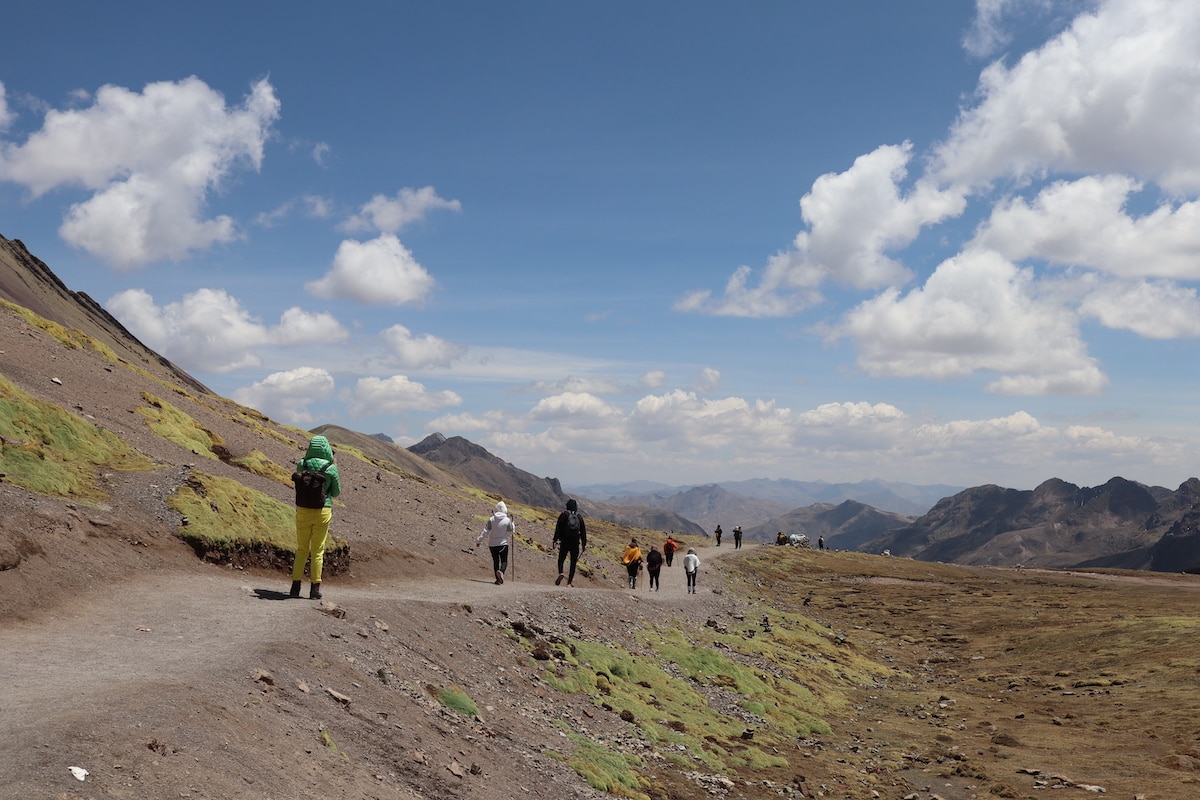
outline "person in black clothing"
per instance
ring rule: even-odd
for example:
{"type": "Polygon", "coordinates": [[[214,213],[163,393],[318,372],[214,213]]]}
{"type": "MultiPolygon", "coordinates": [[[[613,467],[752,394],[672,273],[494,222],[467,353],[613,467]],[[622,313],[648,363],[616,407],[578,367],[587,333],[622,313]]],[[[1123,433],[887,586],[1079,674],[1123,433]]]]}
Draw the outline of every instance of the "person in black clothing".
{"type": "Polygon", "coordinates": [[[742,545],[742,541],[743,533],[740,525],[735,527],[733,530],[735,549],[740,549],[742,545]]]}
{"type": "Polygon", "coordinates": [[[723,532],[721,527],[718,523],[714,532],[716,546],[719,547],[721,543],[723,532]]]}
{"type": "Polygon", "coordinates": [[[660,587],[659,581],[661,569],[663,562],[663,556],[656,546],[652,545],[650,553],[646,556],[646,565],[649,578],[649,588],[653,591],[658,591],[660,587]]]}
{"type": "Polygon", "coordinates": [[[554,584],[559,585],[566,579],[568,586],[573,586],[577,562],[580,556],[586,549],[587,543],[586,526],[583,516],[579,513],[576,499],[567,499],[566,508],[558,517],[551,548],[558,547],[558,575],[554,584]],[[564,564],[569,555],[569,573],[564,574],[564,564]]]}

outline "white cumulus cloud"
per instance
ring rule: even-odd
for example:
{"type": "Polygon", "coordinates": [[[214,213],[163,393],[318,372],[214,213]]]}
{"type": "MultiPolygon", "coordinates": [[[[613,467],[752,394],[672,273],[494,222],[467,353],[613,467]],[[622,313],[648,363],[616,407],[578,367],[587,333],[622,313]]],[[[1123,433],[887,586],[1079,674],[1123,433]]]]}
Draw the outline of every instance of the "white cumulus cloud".
{"type": "Polygon", "coordinates": [[[404,326],[398,324],[385,329],[380,335],[389,351],[395,358],[396,365],[402,368],[410,369],[435,366],[445,366],[466,352],[466,348],[430,334],[414,337],[410,330],[404,326]]]}
{"type": "Polygon", "coordinates": [[[699,393],[711,393],[716,391],[720,387],[721,381],[721,374],[719,370],[709,367],[702,368],[694,384],[694,390],[699,393]]]}
{"type": "Polygon", "coordinates": [[[26,186],[35,198],[60,187],[81,188],[91,196],[71,206],[59,231],[64,240],[124,270],[161,260],[179,260],[194,252],[237,237],[236,222],[225,214],[207,218],[205,208],[209,196],[236,167],[260,168],[265,143],[279,114],[280,104],[267,80],[256,82],[240,106],[228,108],[222,95],[194,76],[181,81],[150,83],[139,93],[112,84],[101,87],[87,108],[48,111],[41,129],[20,144],[12,143],[0,147],[0,178],[26,186]]]}
{"type": "Polygon", "coordinates": [[[5,132],[15,119],[17,115],[8,107],[7,96],[7,91],[3,82],[0,82],[0,132],[5,132]]]}
{"type": "Polygon", "coordinates": [[[535,421],[564,423],[569,422],[572,426],[593,428],[599,425],[607,425],[621,416],[620,410],[594,395],[580,392],[566,392],[541,399],[529,412],[529,418],[535,421]]]}
{"type": "Polygon", "coordinates": [[[309,404],[332,396],[335,386],[333,376],[323,368],[301,367],[289,371],[274,373],[248,387],[236,389],[231,395],[234,400],[288,424],[299,425],[310,425],[314,420],[308,408],[309,404]]]}
{"type": "Polygon", "coordinates": [[[677,310],[752,317],[778,316],[797,312],[820,301],[819,287],[826,281],[851,288],[870,289],[903,284],[911,278],[911,271],[888,254],[909,245],[925,225],[959,214],[966,203],[960,192],[939,190],[924,180],[906,194],[901,189],[912,153],[912,144],[882,146],[856,159],[850,170],[820,176],[800,202],[801,215],[808,228],[797,235],[790,249],[772,256],[757,286],[750,286],[754,271],[743,265],[728,280],[723,297],[713,301],[708,291],[691,292],[675,304],[677,310]]]}
{"type": "Polygon", "coordinates": [[[1119,281],[1094,279],[1086,284],[1089,289],[1080,303],[1080,315],[1096,319],[1108,328],[1128,330],[1146,338],[1169,339],[1200,336],[1200,301],[1195,288],[1183,287],[1168,281],[1119,281]]]}
{"type": "Polygon", "coordinates": [[[646,371],[639,379],[640,384],[648,388],[656,388],[661,387],[666,381],[668,376],[667,371],[660,369],[646,371]]]}
{"type": "Polygon", "coordinates": [[[348,231],[361,231],[368,230],[394,234],[409,224],[423,219],[432,210],[444,210],[461,211],[461,203],[457,200],[447,200],[440,197],[431,185],[420,189],[402,188],[394,198],[376,194],[361,208],[360,212],[349,219],[341,226],[348,231]]]}
{"type": "Polygon", "coordinates": [[[330,314],[308,312],[295,307],[284,312],[278,325],[268,327],[256,318],[234,297],[222,290],[202,289],[184,296],[182,300],[159,306],[147,291],[131,288],[107,300],[106,308],[145,344],[189,371],[224,373],[262,364],[254,349],[267,345],[293,346],[347,341],[349,334],[330,314]]]}
{"type": "Polygon", "coordinates": [[[992,249],[1013,261],[1037,259],[1060,265],[1084,267],[1127,278],[1146,277],[1200,280],[1200,202],[1190,201],[1173,205],[1165,202],[1144,216],[1134,217],[1125,208],[1131,194],[1141,189],[1141,183],[1122,175],[1088,176],[1074,181],[1057,181],[1040,190],[1031,202],[1019,197],[998,203],[977,233],[972,247],[992,249]]]}
{"type": "Polygon", "coordinates": [[[936,150],[936,175],[942,180],[977,187],[1001,177],[1036,178],[1046,171],[1077,173],[1121,173],[1156,182],[1173,192],[1200,190],[1200,150],[1194,144],[1200,137],[1200,72],[1194,67],[1200,47],[1200,4],[1175,0],[1107,0],[1094,13],[1079,14],[1069,28],[1010,67],[996,61],[981,74],[978,103],[961,114],[945,143],[936,150]]]}
{"type": "Polygon", "coordinates": [[[342,242],[335,256],[332,269],[320,279],[306,284],[306,289],[314,295],[325,298],[343,298],[366,304],[388,304],[393,305],[418,304],[425,300],[434,287],[435,281],[428,271],[416,261],[411,252],[392,234],[384,234],[376,238],[363,242],[348,240],[342,242]]]}
{"type": "Polygon", "coordinates": [[[851,338],[859,348],[858,365],[870,375],[916,377],[939,379],[962,378],[981,371],[1000,374],[987,388],[1004,394],[1093,394],[1101,390],[1107,382],[1079,334],[1077,316],[1067,307],[1043,298],[1031,271],[1020,269],[992,252],[969,252],[943,262],[923,286],[904,295],[893,290],[866,301],[847,314],[836,334],[851,338]]]}
{"type": "Polygon", "coordinates": [[[462,404],[462,399],[457,393],[448,390],[429,392],[423,384],[413,381],[402,375],[396,375],[389,378],[369,377],[359,379],[347,397],[353,415],[393,414],[413,410],[432,410],[462,404]]]}

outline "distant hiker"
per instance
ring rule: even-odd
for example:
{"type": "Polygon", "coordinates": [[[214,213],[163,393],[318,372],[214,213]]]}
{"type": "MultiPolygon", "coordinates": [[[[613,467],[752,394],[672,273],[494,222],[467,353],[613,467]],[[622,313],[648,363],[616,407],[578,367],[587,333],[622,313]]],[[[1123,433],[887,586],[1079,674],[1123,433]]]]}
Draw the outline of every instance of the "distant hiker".
{"type": "Polygon", "coordinates": [[[650,553],[646,557],[646,566],[649,579],[649,589],[657,592],[660,588],[660,573],[663,562],[663,556],[656,546],[652,545],[650,553]]]}
{"type": "Polygon", "coordinates": [[[819,536],[818,540],[818,544],[819,550],[825,550],[825,541],[823,536],[819,536]]]}
{"type": "Polygon", "coordinates": [[[778,546],[787,545],[787,539],[782,531],[778,531],[776,538],[776,545],[778,546]]]}
{"type": "Polygon", "coordinates": [[[566,510],[560,513],[556,523],[551,549],[558,547],[558,574],[554,585],[559,585],[566,579],[568,587],[572,587],[576,572],[577,560],[586,549],[587,541],[585,520],[579,512],[576,499],[567,499],[566,510]],[[569,556],[569,573],[564,575],[564,563],[569,556]]]}
{"type": "Polygon", "coordinates": [[[505,503],[501,501],[495,505],[493,513],[486,523],[484,528],[478,535],[475,546],[477,549],[486,535],[492,557],[496,585],[504,584],[504,575],[507,570],[509,550],[509,533],[515,533],[515,525],[507,510],[505,503]]]}
{"type": "Polygon", "coordinates": [[[671,568],[674,555],[678,546],[671,536],[669,536],[663,546],[663,554],[666,566],[671,568]]]}
{"type": "Polygon", "coordinates": [[[310,587],[310,599],[320,599],[323,563],[331,520],[333,499],[340,494],[340,480],[331,445],[325,436],[315,435],[309,440],[304,457],[300,460],[292,477],[296,490],[296,508],[295,519],[297,546],[292,571],[292,580],[289,597],[299,597],[306,563],[312,560],[309,565],[310,587]]]}
{"type": "Polygon", "coordinates": [[[700,566],[700,559],[696,554],[694,548],[689,548],[683,560],[683,565],[687,582],[687,589],[688,593],[696,593],[696,582],[698,570],[700,566]]]}
{"type": "Polygon", "coordinates": [[[716,545],[718,547],[720,546],[723,533],[721,526],[718,524],[714,532],[716,545]]]}
{"type": "Polygon", "coordinates": [[[622,557],[622,562],[625,566],[628,574],[629,588],[636,589],[636,582],[638,573],[642,565],[642,554],[636,538],[632,538],[630,543],[626,548],[622,557]]]}
{"type": "Polygon", "coordinates": [[[735,545],[735,549],[740,549],[742,545],[742,541],[743,533],[740,525],[734,527],[733,532],[735,545]]]}

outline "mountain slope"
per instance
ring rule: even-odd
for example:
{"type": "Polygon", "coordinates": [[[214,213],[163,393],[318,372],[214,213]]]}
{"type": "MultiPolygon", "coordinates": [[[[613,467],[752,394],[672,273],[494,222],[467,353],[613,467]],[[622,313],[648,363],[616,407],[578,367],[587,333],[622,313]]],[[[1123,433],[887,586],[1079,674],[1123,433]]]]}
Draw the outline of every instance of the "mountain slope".
{"type": "Polygon", "coordinates": [[[21,241],[8,239],[0,235],[0,298],[32,312],[42,318],[71,329],[79,330],[110,348],[130,363],[194,391],[208,393],[208,389],[186,372],[144,345],[98,303],[86,294],[69,290],[44,262],[29,253],[21,241]]]}
{"type": "MultiPolygon", "coordinates": [[[[540,478],[501,459],[480,446],[462,437],[446,437],[440,433],[434,433],[407,449],[412,453],[464,476],[470,484],[509,500],[550,509],[562,509],[568,497],[557,478],[540,478]]],[[[611,521],[618,524],[689,535],[702,535],[704,530],[690,520],[665,509],[594,502],[586,498],[575,497],[586,517],[611,521]]]]}

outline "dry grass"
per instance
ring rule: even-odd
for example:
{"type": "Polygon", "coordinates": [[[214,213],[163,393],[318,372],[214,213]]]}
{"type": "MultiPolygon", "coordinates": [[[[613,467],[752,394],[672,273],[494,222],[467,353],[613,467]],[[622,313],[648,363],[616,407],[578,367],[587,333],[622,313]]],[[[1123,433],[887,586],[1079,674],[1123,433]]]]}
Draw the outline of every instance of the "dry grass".
{"type": "Polygon", "coordinates": [[[1062,780],[1106,788],[1108,796],[1180,798],[1200,796],[1200,727],[1196,687],[1200,678],[1200,577],[1143,573],[1092,573],[968,568],[865,555],[766,547],[738,567],[739,590],[759,596],[764,604],[803,612],[842,637],[861,654],[896,668],[897,675],[855,697],[856,712],[832,723],[841,735],[853,732],[864,741],[878,776],[924,772],[945,797],[1031,797],[1062,780]]]}

